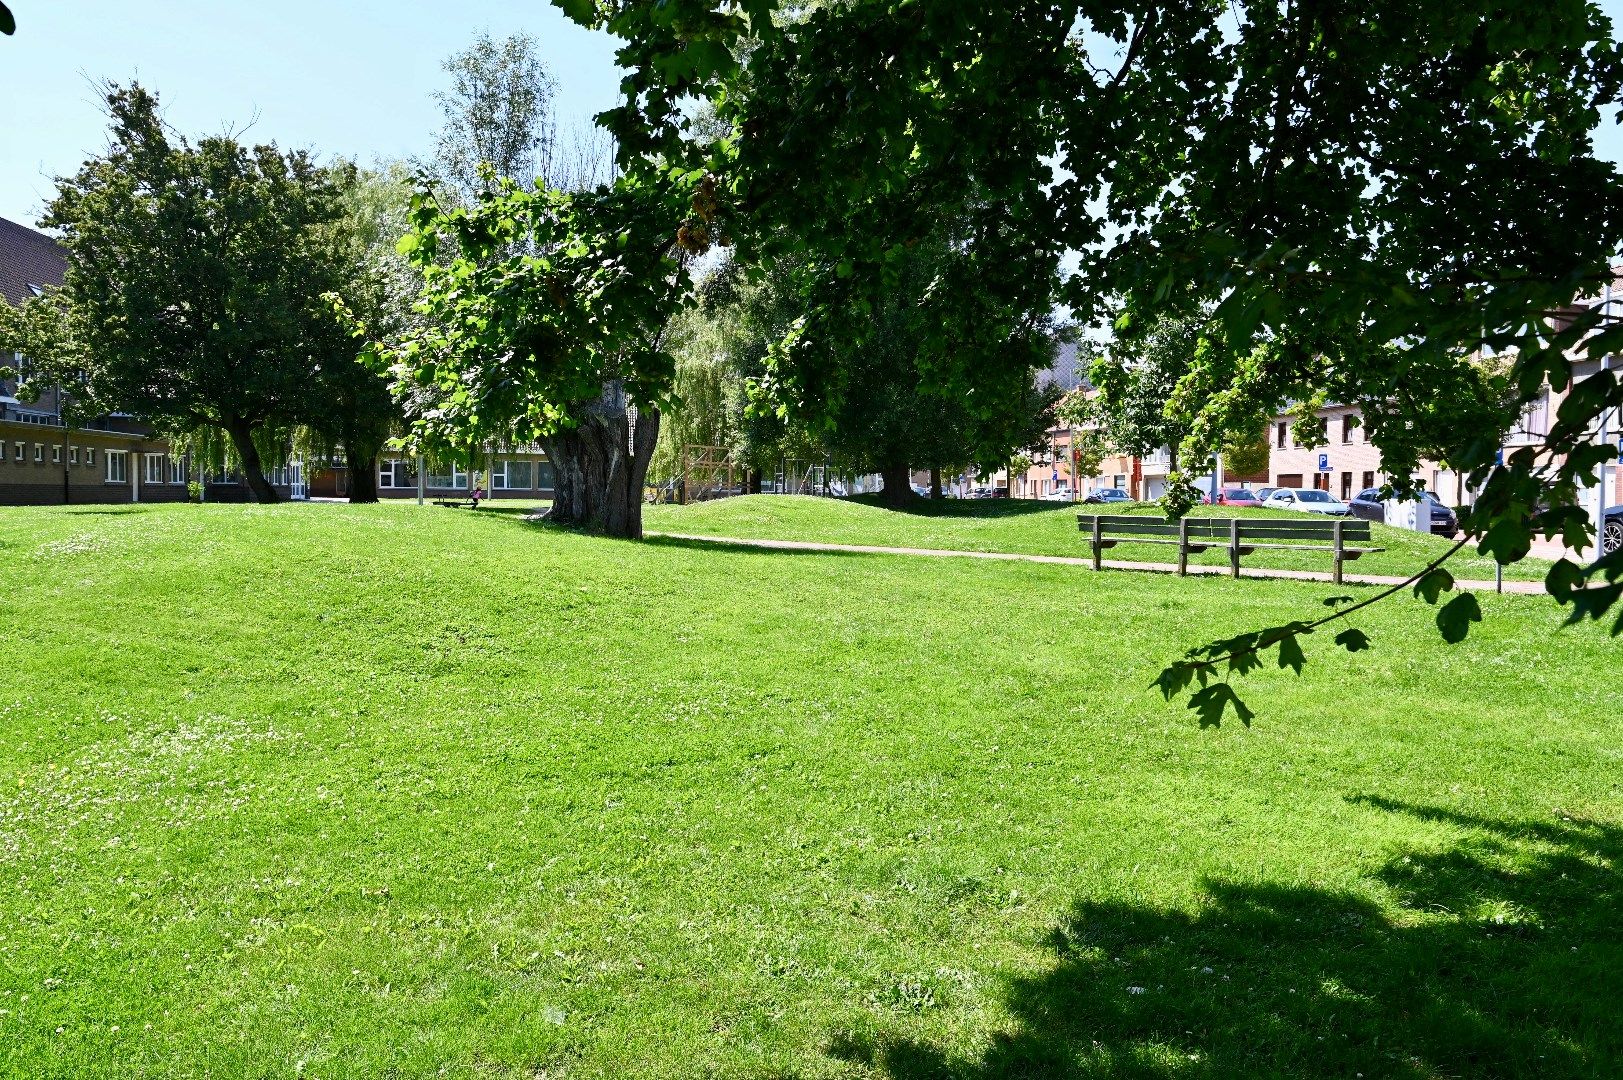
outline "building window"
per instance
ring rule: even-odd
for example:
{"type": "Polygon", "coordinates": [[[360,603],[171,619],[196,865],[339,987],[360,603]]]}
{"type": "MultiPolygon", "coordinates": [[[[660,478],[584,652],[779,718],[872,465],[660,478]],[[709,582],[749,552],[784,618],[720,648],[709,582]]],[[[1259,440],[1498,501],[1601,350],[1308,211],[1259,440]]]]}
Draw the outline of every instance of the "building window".
{"type": "Polygon", "coordinates": [[[52,445],[52,464],[61,464],[61,447],[56,445],[52,445]]]}
{"type": "Polygon", "coordinates": [[[1344,414],[1341,418],[1341,440],[1343,444],[1351,444],[1353,441],[1353,432],[1355,425],[1355,419],[1353,414],[1344,414]]]}
{"type": "Polygon", "coordinates": [[[186,483],[186,465],[184,460],[179,458],[171,458],[169,462],[169,483],[173,485],[182,485],[186,483]]]}
{"type": "Polygon", "coordinates": [[[70,466],[75,466],[79,465],[79,448],[75,446],[70,446],[70,466]]]}
{"type": "Polygon", "coordinates": [[[122,484],[128,482],[127,465],[127,452],[108,450],[106,454],[106,471],[105,478],[107,483],[115,483],[122,484]]]}
{"type": "Polygon", "coordinates": [[[536,463],[536,474],[537,488],[544,491],[550,491],[554,489],[555,481],[553,467],[549,461],[541,461],[536,463]]]}
{"type": "Polygon", "coordinates": [[[14,448],[13,459],[18,463],[22,463],[25,459],[25,444],[19,441],[14,443],[14,448]]]}
{"type": "Polygon", "coordinates": [[[165,455],[158,453],[148,453],[143,455],[143,483],[150,485],[159,485],[164,483],[166,474],[165,463],[165,455]]]}
{"type": "Polygon", "coordinates": [[[1327,417],[1319,418],[1319,446],[1329,446],[1329,420],[1327,417]]]}
{"type": "Polygon", "coordinates": [[[1375,473],[1372,471],[1365,471],[1362,475],[1362,487],[1366,489],[1375,487],[1375,473]]]}
{"type": "Polygon", "coordinates": [[[1353,475],[1350,471],[1341,473],[1341,500],[1346,501],[1351,500],[1353,475]]]}
{"type": "Polygon", "coordinates": [[[95,464],[95,448],[87,446],[84,450],[84,463],[86,467],[94,468],[95,464]]]}
{"type": "Polygon", "coordinates": [[[494,464],[491,471],[492,490],[518,490],[527,491],[533,488],[534,466],[532,462],[527,460],[501,460],[494,464]]]}
{"type": "Polygon", "coordinates": [[[386,459],[379,462],[379,489],[405,488],[414,486],[415,481],[409,469],[409,462],[401,459],[386,459]]]}
{"type": "Polygon", "coordinates": [[[1281,474],[1277,477],[1276,484],[1277,487],[1286,488],[1296,488],[1298,489],[1302,487],[1303,474],[1281,474]]]}
{"type": "Polygon", "coordinates": [[[1280,422],[1276,424],[1276,448],[1283,449],[1287,447],[1288,431],[1288,424],[1284,422],[1280,422]]]}
{"type": "Polygon", "coordinates": [[[42,464],[44,460],[44,449],[43,444],[35,443],[34,446],[33,459],[36,464],[42,464]]]}
{"type": "Polygon", "coordinates": [[[453,464],[451,474],[451,487],[455,489],[460,490],[468,486],[468,473],[458,465],[453,464]]]}

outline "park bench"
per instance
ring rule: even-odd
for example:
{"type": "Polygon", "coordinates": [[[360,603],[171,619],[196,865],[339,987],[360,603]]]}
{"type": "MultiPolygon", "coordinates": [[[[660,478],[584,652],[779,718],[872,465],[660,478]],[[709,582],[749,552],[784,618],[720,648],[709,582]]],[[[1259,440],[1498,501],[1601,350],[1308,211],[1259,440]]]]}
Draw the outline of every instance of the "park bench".
{"type": "Polygon", "coordinates": [[[1373,539],[1370,524],[1363,520],[1340,518],[1330,519],[1308,516],[1299,519],[1185,518],[1175,522],[1144,516],[1117,516],[1078,514],[1079,529],[1090,536],[1093,569],[1102,569],[1102,552],[1122,542],[1174,545],[1178,550],[1177,573],[1188,574],[1188,557],[1216,547],[1228,551],[1232,576],[1239,577],[1241,557],[1260,549],[1323,551],[1333,556],[1333,581],[1342,583],[1344,563],[1384,548],[1348,545],[1349,541],[1360,545],[1373,539]]]}
{"type": "Polygon", "coordinates": [[[439,506],[458,509],[466,508],[477,510],[480,500],[476,498],[468,498],[466,499],[440,500],[434,500],[434,505],[439,506]]]}

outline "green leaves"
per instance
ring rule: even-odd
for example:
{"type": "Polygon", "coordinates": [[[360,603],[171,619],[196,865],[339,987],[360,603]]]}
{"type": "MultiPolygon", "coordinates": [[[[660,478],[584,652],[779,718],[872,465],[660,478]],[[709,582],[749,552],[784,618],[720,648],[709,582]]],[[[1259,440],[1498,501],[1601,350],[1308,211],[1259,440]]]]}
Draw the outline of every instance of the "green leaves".
{"type": "Polygon", "coordinates": [[[597,10],[595,0],[554,0],[554,4],[571,20],[583,26],[592,27],[596,25],[597,17],[597,10]]]}
{"type": "Polygon", "coordinates": [[[0,3],[0,34],[11,35],[15,33],[16,26],[14,18],[11,12],[4,3],[0,3]]]}
{"type": "Polygon", "coordinates": [[[1443,567],[1438,567],[1423,575],[1414,585],[1414,595],[1425,600],[1429,604],[1435,605],[1440,594],[1453,589],[1456,579],[1443,567]]]}
{"type": "Polygon", "coordinates": [[[1482,621],[1482,614],[1478,601],[1472,593],[1462,592],[1442,607],[1437,613],[1436,623],[1441,634],[1446,642],[1454,644],[1464,640],[1468,635],[1471,623],[1482,621]]]}

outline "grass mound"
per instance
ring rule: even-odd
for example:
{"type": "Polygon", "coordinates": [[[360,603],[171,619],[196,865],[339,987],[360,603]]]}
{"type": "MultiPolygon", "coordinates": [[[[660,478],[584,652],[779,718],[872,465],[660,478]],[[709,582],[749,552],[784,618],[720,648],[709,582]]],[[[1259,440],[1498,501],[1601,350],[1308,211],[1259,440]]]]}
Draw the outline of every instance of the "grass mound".
{"type": "MultiPolygon", "coordinates": [[[[1083,557],[1090,553],[1086,538],[1078,531],[1077,512],[1159,514],[1155,506],[1102,507],[1023,500],[918,500],[903,511],[887,510],[872,498],[837,499],[766,495],[747,496],[685,506],[646,507],[646,528],[681,534],[833,543],[1083,557]]],[[[1347,564],[1348,573],[1406,576],[1436,558],[1451,544],[1449,540],[1375,524],[1373,546],[1385,549],[1347,564]]],[[[1331,560],[1328,554],[1265,550],[1246,556],[1244,566],[1329,572],[1331,560]]],[[[1109,551],[1108,558],[1144,562],[1176,562],[1174,549],[1163,545],[1123,543],[1109,551]]],[[[1494,562],[1468,547],[1448,563],[1457,578],[1493,580],[1494,562]]],[[[1281,512],[1229,507],[1196,507],[1193,516],[1278,518],[1281,512]]],[[[1528,559],[1505,569],[1507,579],[1542,580],[1550,567],[1546,560],[1528,559]]],[[[1227,565],[1226,552],[1213,550],[1191,557],[1192,564],[1227,565]]]]}
{"type": "Polygon", "coordinates": [[[1205,732],[1145,689],[1164,661],[1213,636],[1316,611],[1324,590],[1300,584],[1102,575],[1062,566],[718,549],[689,543],[600,541],[493,514],[394,505],[0,510],[0,540],[14,584],[0,595],[8,668],[0,705],[0,1076],[864,1076],[1607,1075],[1619,1072],[1623,814],[1615,642],[1591,626],[1556,633],[1557,609],[1543,597],[1483,596],[1487,620],[1464,646],[1443,646],[1418,602],[1383,604],[1361,622],[1377,646],[1356,656],[1319,651],[1303,679],[1270,670],[1247,685],[1258,726],[1205,732]]]}

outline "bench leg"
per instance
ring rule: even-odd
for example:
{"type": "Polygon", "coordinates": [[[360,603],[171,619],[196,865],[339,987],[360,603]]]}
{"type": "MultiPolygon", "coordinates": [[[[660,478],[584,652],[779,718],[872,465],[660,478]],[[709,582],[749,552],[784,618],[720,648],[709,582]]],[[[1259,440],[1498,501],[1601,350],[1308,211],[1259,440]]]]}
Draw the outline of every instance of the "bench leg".
{"type": "Polygon", "coordinates": [[[1334,561],[1333,568],[1333,583],[1340,586],[1343,582],[1344,554],[1344,520],[1338,519],[1334,522],[1333,531],[1334,561]]]}
{"type": "Polygon", "coordinates": [[[1241,556],[1239,542],[1239,518],[1230,519],[1229,528],[1229,549],[1231,568],[1231,576],[1237,579],[1240,575],[1240,560],[1241,556]]]}
{"type": "Polygon", "coordinates": [[[1102,525],[1100,519],[1096,514],[1092,521],[1092,541],[1093,569],[1097,571],[1102,569],[1102,525]]]}
{"type": "Polygon", "coordinates": [[[1188,539],[1188,518],[1180,518],[1179,532],[1178,567],[1177,571],[1179,576],[1187,576],[1189,550],[1188,539]]]}

